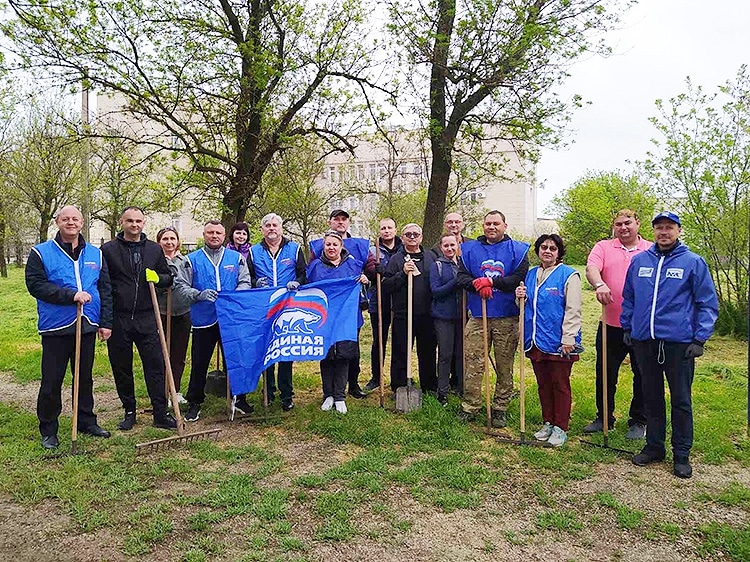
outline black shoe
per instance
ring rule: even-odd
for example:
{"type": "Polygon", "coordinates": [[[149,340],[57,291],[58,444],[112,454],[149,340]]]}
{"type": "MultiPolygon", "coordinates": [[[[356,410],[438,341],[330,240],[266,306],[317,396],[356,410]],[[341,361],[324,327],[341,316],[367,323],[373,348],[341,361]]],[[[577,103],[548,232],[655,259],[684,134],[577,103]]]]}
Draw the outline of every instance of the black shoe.
{"type": "Polygon", "coordinates": [[[56,435],[52,435],[50,436],[43,436],[41,443],[44,449],[50,450],[55,449],[59,446],[59,442],[56,435]]]}
{"type": "Polygon", "coordinates": [[[193,422],[198,420],[200,416],[201,409],[200,404],[190,404],[188,410],[188,411],[184,417],[185,421],[193,422]]]}
{"type": "Polygon", "coordinates": [[[635,455],[632,460],[633,464],[640,466],[645,466],[652,463],[657,462],[663,461],[665,457],[665,451],[655,452],[644,448],[640,453],[635,455]]]}
{"type": "Polygon", "coordinates": [[[631,425],[628,431],[625,436],[627,438],[625,439],[636,440],[645,438],[646,432],[646,425],[636,422],[631,425]]]}
{"type": "MultiPolygon", "coordinates": [[[[602,419],[598,418],[589,424],[585,426],[581,431],[585,434],[591,434],[596,433],[603,432],[603,423],[602,419]]],[[[608,427],[608,430],[614,430],[615,422],[611,421],[608,427]]]]}
{"type": "Polygon", "coordinates": [[[118,429],[123,431],[127,431],[132,429],[136,422],[136,412],[126,412],[124,417],[122,421],[117,425],[118,429]]]}
{"type": "Polygon", "coordinates": [[[691,478],[692,474],[692,468],[689,462],[689,458],[686,456],[675,456],[674,459],[673,474],[680,478],[686,479],[691,478]]]}
{"type": "Polygon", "coordinates": [[[267,395],[267,400],[268,404],[271,404],[275,399],[275,393],[273,392],[269,392],[267,395]]]}
{"type": "Polygon", "coordinates": [[[242,397],[240,398],[238,397],[234,403],[234,407],[236,412],[242,415],[247,415],[252,413],[254,409],[254,406],[247,403],[246,398],[242,397]]]}
{"type": "Polygon", "coordinates": [[[364,388],[365,393],[366,392],[371,392],[379,388],[380,385],[378,380],[373,379],[366,384],[364,388]]]}
{"type": "Polygon", "coordinates": [[[442,394],[438,394],[437,396],[437,400],[443,407],[447,406],[448,402],[446,395],[442,394]]]}
{"type": "Polygon", "coordinates": [[[457,418],[461,421],[467,423],[474,422],[476,418],[476,414],[464,411],[465,410],[460,410],[457,414],[457,418]]]}
{"type": "Polygon", "coordinates": [[[491,424],[493,428],[505,428],[507,425],[507,414],[505,411],[493,410],[491,416],[491,424]]]}
{"type": "Polygon", "coordinates": [[[153,421],[153,426],[157,428],[174,430],[177,429],[177,422],[175,418],[170,413],[166,413],[161,416],[154,416],[153,421]]]}
{"type": "Polygon", "coordinates": [[[367,395],[358,385],[354,387],[350,387],[349,390],[348,394],[354,398],[357,399],[363,399],[367,397],[367,395]]]}
{"type": "Polygon", "coordinates": [[[292,399],[287,399],[289,400],[283,400],[281,404],[282,411],[287,412],[293,409],[295,405],[292,399]]]}
{"type": "Polygon", "coordinates": [[[112,435],[110,432],[100,427],[100,426],[96,424],[85,428],[79,429],[79,433],[87,434],[96,437],[104,438],[108,438],[112,435]]]}

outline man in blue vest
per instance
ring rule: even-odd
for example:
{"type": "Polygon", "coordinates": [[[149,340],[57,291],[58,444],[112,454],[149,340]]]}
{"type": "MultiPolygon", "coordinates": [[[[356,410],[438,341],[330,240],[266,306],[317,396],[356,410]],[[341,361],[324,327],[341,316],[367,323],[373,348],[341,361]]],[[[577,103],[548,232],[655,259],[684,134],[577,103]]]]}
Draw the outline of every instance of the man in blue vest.
{"type": "Polygon", "coordinates": [[[81,343],[79,369],[78,432],[108,439],[110,433],[99,426],[93,410],[94,405],[92,372],[96,334],[103,340],[110,338],[112,323],[112,297],[107,265],[99,249],[87,243],[80,233],[83,227],[83,216],[75,206],[64,206],[54,220],[59,230],[54,239],[35,246],[29,255],[25,271],[26,284],[30,294],[37,299],[38,327],[42,342],[41,383],[37,401],[37,413],[43,448],[50,449],[58,447],[58,418],[62,408],[61,390],[68,363],[73,364],[75,356],[77,306],[82,304],[81,343]]]}
{"type": "MultiPolygon", "coordinates": [[[[275,287],[284,286],[291,291],[295,291],[306,282],[306,261],[299,245],[283,236],[283,220],[278,214],[271,213],[264,216],[261,220],[262,241],[252,246],[248,258],[248,267],[254,287],[275,287]]],[[[278,362],[278,387],[281,397],[281,406],[283,411],[290,411],[294,406],[293,397],[292,362],[278,362]]],[[[266,370],[265,374],[268,385],[268,401],[274,401],[276,387],[274,364],[266,370]]]]}
{"type": "MultiPolygon", "coordinates": [[[[225,229],[219,220],[210,220],[204,225],[203,234],[205,244],[203,248],[190,253],[182,268],[178,272],[174,290],[191,303],[191,318],[193,326],[193,337],[191,351],[191,368],[190,379],[186,398],[189,404],[188,411],[185,416],[186,421],[198,421],[200,414],[201,406],[205,398],[205,387],[208,368],[216,345],[220,343],[220,334],[215,304],[219,291],[243,290],[252,288],[250,276],[246,262],[239,252],[224,247],[225,229]]],[[[233,402],[235,410],[242,414],[250,414],[254,408],[247,403],[244,395],[237,395],[233,402]]]]}
{"type": "Polygon", "coordinates": [[[166,429],[177,429],[176,421],[167,411],[167,401],[165,391],[165,365],[148,284],[152,281],[157,287],[166,288],[172,285],[173,276],[160,245],[148,239],[143,232],[145,217],[141,208],[130,206],[123,211],[120,218],[121,232],[112,240],[104,244],[101,249],[109,270],[112,287],[114,316],[112,335],[107,342],[108,353],[118,394],[125,412],[123,420],[118,424],[118,429],[125,431],[130,430],[136,422],[136,403],[133,367],[133,344],[137,347],[143,368],[144,377],[153,411],[153,426],[166,429]]]}
{"type": "MultiPolygon", "coordinates": [[[[341,209],[334,209],[329,216],[329,226],[331,230],[339,233],[343,240],[343,246],[354,258],[362,264],[362,271],[371,282],[375,280],[376,272],[375,257],[369,253],[369,239],[352,237],[348,231],[351,223],[349,213],[341,209]]],[[[360,371],[359,356],[359,344],[357,340],[357,358],[349,361],[348,384],[348,392],[350,396],[360,399],[368,396],[361,388],[358,381],[360,371]]],[[[310,262],[322,256],[323,238],[310,241],[310,262]]],[[[367,304],[365,297],[362,304],[367,304]]]]}
{"type": "Polygon", "coordinates": [[[484,367],[482,300],[486,300],[489,345],[494,348],[497,379],[492,407],[492,427],[501,428],[507,426],[507,410],[513,391],[513,364],[519,336],[518,320],[519,310],[515,302],[515,289],[524,280],[529,268],[528,255],[529,244],[511,239],[506,233],[507,225],[503,213],[494,209],[485,215],[483,223],[484,234],[475,241],[464,242],[461,246],[457,284],[468,292],[468,306],[471,316],[467,324],[465,340],[466,370],[464,377],[464,392],[460,417],[467,421],[474,419],[481,408],[482,379],[484,367]]]}

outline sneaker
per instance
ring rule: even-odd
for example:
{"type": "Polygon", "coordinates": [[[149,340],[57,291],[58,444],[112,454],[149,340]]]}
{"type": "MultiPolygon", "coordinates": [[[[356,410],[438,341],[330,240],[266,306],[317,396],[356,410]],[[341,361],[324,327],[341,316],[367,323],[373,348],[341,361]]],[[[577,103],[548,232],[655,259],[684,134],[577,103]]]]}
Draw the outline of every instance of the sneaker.
{"type": "Polygon", "coordinates": [[[173,429],[177,429],[177,422],[171,413],[166,413],[162,416],[154,416],[153,421],[153,426],[157,428],[175,430],[173,429]]]}
{"type": "Polygon", "coordinates": [[[635,455],[631,462],[637,466],[645,466],[651,463],[663,461],[665,457],[665,451],[655,452],[644,447],[641,452],[635,455]]]}
{"type": "Polygon", "coordinates": [[[282,411],[287,412],[293,409],[295,405],[292,399],[287,399],[289,400],[282,400],[281,405],[282,411]]]}
{"type": "Polygon", "coordinates": [[[567,440],[567,433],[558,426],[553,426],[551,432],[551,434],[546,442],[550,445],[557,447],[564,445],[567,440]]]}
{"type": "Polygon", "coordinates": [[[327,396],[324,400],[321,406],[321,410],[325,411],[329,411],[333,408],[334,404],[334,400],[332,396],[327,396]]]}
{"type": "Polygon", "coordinates": [[[242,397],[234,397],[236,398],[233,402],[234,410],[238,413],[243,415],[247,415],[252,413],[254,409],[254,406],[247,403],[246,399],[243,395],[242,397]]]}
{"type": "MultiPolygon", "coordinates": [[[[582,430],[584,434],[591,434],[601,432],[603,431],[603,422],[599,417],[586,426],[582,430]]],[[[608,430],[614,430],[615,422],[611,421],[609,425],[608,430]]]]}
{"type": "Polygon", "coordinates": [[[547,441],[551,435],[553,431],[553,426],[549,422],[545,422],[541,429],[534,434],[535,439],[539,441],[547,441]]]}
{"type": "Polygon", "coordinates": [[[627,438],[625,439],[636,440],[645,438],[646,432],[646,425],[639,423],[634,423],[629,429],[625,436],[627,438]]]}
{"type": "Polygon", "coordinates": [[[379,381],[374,379],[372,379],[365,385],[364,390],[366,392],[371,392],[379,388],[379,381]]]}
{"type": "Polygon", "coordinates": [[[335,409],[337,413],[341,414],[345,414],[347,413],[347,409],[345,401],[341,400],[343,401],[335,401],[335,409]]]}
{"type": "Polygon", "coordinates": [[[178,404],[187,404],[188,402],[181,393],[178,392],[177,394],[177,398],[178,404]]]}
{"type": "Polygon", "coordinates": [[[689,462],[689,458],[686,456],[675,456],[674,459],[673,474],[680,478],[686,479],[691,478],[692,474],[692,468],[689,462]]]}
{"type": "Polygon", "coordinates": [[[437,399],[438,403],[442,405],[444,407],[446,407],[448,403],[447,396],[443,394],[438,394],[437,399]]]}
{"type": "Polygon", "coordinates": [[[200,404],[190,404],[187,412],[184,418],[185,421],[194,422],[198,420],[200,416],[201,409],[200,404]]]}
{"type": "Polygon", "coordinates": [[[463,410],[459,410],[457,414],[457,418],[461,421],[465,423],[467,423],[474,422],[476,418],[476,414],[475,413],[467,412],[463,410]]]}
{"type": "Polygon", "coordinates": [[[122,421],[117,426],[119,430],[126,431],[131,430],[136,422],[136,412],[126,412],[122,421]]]}
{"type": "Polygon", "coordinates": [[[507,412],[499,410],[493,410],[491,416],[491,424],[493,428],[505,428],[507,425],[507,412]]]}
{"type": "Polygon", "coordinates": [[[57,435],[51,435],[49,436],[43,436],[41,443],[44,449],[51,450],[56,449],[59,445],[59,441],[57,435]]]}

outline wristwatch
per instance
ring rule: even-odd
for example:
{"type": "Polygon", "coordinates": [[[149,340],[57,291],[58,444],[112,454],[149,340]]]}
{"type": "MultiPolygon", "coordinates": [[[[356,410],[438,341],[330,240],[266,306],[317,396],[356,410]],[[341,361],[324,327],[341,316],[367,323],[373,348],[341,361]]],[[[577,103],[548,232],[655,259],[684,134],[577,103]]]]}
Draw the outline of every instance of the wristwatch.
{"type": "Polygon", "coordinates": [[[594,288],[597,289],[602,286],[606,284],[604,281],[597,282],[599,283],[594,284],[594,288]]]}

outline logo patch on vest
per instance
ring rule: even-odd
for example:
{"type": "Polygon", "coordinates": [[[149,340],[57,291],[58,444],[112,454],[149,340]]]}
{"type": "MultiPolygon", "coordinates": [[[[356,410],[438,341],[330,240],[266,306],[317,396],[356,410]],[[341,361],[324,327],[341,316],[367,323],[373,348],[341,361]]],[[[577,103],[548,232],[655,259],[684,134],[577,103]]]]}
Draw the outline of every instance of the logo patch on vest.
{"type": "Polygon", "coordinates": [[[680,268],[668,268],[666,271],[666,278],[669,279],[683,279],[684,269],[680,268]]]}
{"type": "Polygon", "coordinates": [[[87,267],[97,271],[100,269],[98,263],[93,261],[85,261],[84,263],[84,267],[87,267]]]}
{"type": "Polygon", "coordinates": [[[548,287],[545,290],[549,296],[559,296],[560,292],[558,287],[548,287]]]}
{"type": "Polygon", "coordinates": [[[489,277],[504,277],[505,273],[505,266],[503,262],[499,260],[493,260],[489,259],[482,262],[480,266],[480,271],[484,276],[489,277]]]}
{"type": "Polygon", "coordinates": [[[652,277],[654,269],[653,267],[640,267],[638,273],[638,277],[652,277]]]}
{"type": "Polygon", "coordinates": [[[236,266],[232,264],[227,264],[222,267],[225,271],[234,272],[236,271],[236,266]]]}

